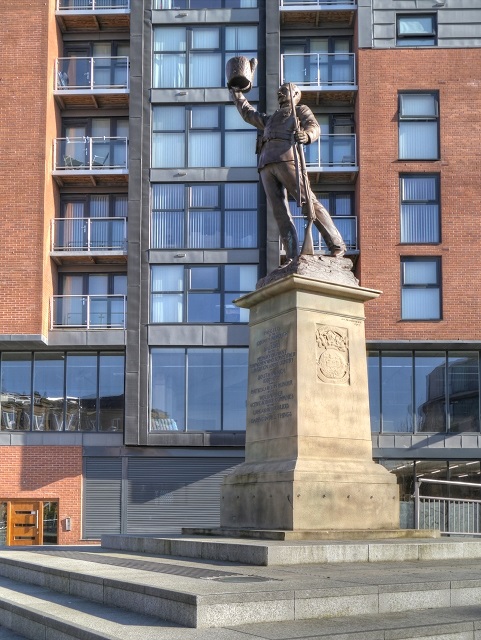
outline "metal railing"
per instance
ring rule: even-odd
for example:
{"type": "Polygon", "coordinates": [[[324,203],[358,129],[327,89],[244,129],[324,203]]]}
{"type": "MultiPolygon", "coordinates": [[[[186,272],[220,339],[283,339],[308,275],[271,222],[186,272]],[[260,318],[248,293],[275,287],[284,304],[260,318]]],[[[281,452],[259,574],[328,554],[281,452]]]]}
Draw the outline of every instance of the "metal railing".
{"type": "Polygon", "coordinates": [[[98,252],[116,250],[126,250],[127,232],[127,219],[122,217],[114,218],[98,217],[100,218],[59,218],[52,220],[52,229],[51,233],[52,243],[52,251],[75,252],[79,251],[92,252],[98,252]]]}
{"type": "Polygon", "coordinates": [[[125,328],[126,310],[126,295],[54,295],[51,300],[51,328],[112,329],[125,328]]]}
{"type": "Polygon", "coordinates": [[[281,74],[282,82],[293,82],[300,87],[319,88],[333,88],[344,86],[354,87],[356,83],[355,70],[355,53],[287,53],[281,55],[281,74]]]}
{"type": "Polygon", "coordinates": [[[120,11],[130,10],[130,0],[57,0],[57,11],[67,11],[71,12],[80,11],[120,11]]]}
{"type": "Polygon", "coordinates": [[[448,481],[429,479],[420,479],[416,481],[414,498],[415,502],[415,529],[439,529],[442,535],[458,535],[481,536],[481,500],[471,499],[437,497],[421,495],[420,484],[426,483],[449,486],[460,486],[481,489],[481,484],[456,481],[448,481]]]}
{"type": "Polygon", "coordinates": [[[129,90],[129,56],[103,57],[97,56],[95,57],[77,57],[57,58],[55,62],[55,90],[65,92],[71,91],[116,90],[129,90]]]}
{"type": "Polygon", "coordinates": [[[122,169],[127,169],[128,155],[127,151],[128,139],[124,137],[83,137],[59,138],[54,140],[54,170],[87,170],[92,171],[122,169]]]}
{"type": "Polygon", "coordinates": [[[338,9],[344,7],[353,8],[357,6],[357,0],[280,0],[280,8],[303,7],[307,9],[318,8],[331,8],[338,9]]]}
{"type": "Polygon", "coordinates": [[[346,168],[357,166],[357,155],[356,134],[321,134],[319,140],[305,147],[306,165],[307,169],[323,168],[327,167],[346,168]]]}

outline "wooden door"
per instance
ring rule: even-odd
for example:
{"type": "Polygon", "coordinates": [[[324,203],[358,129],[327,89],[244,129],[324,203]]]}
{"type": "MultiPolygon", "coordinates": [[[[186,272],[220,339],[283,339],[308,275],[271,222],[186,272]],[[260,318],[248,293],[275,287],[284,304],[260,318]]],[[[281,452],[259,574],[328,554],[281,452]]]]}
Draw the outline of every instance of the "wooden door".
{"type": "Polygon", "coordinates": [[[8,503],[7,523],[7,545],[14,546],[39,545],[42,535],[41,529],[43,521],[40,502],[20,501],[12,501],[8,503]]]}

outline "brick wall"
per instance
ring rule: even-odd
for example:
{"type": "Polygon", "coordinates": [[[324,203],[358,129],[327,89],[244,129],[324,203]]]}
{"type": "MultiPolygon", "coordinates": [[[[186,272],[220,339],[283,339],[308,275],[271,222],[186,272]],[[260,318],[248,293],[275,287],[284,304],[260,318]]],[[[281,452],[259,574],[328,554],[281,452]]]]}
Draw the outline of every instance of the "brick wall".
{"type": "Polygon", "coordinates": [[[397,50],[359,50],[359,93],[356,113],[360,158],[360,174],[358,179],[357,194],[359,209],[361,255],[358,274],[363,286],[382,290],[384,295],[366,306],[368,339],[395,340],[477,340],[481,339],[481,297],[478,292],[478,283],[481,273],[479,264],[481,187],[481,84],[475,71],[481,65],[481,49],[455,49],[397,50]],[[398,142],[397,95],[400,90],[439,90],[440,118],[440,160],[435,162],[407,162],[398,160],[398,142]],[[441,177],[441,245],[400,245],[399,173],[439,173],[441,177]],[[443,320],[436,322],[400,322],[400,256],[440,256],[442,260],[443,320]]]}
{"type": "Polygon", "coordinates": [[[82,446],[1,446],[0,450],[1,454],[0,477],[0,500],[18,498],[59,501],[59,544],[78,544],[81,539],[82,462],[82,446]],[[65,531],[64,517],[71,517],[71,532],[65,531]]]}
{"type": "Polygon", "coordinates": [[[52,52],[52,35],[56,49],[57,35],[52,30],[54,2],[34,2],[20,3],[13,0],[2,0],[2,49],[9,54],[4,55],[0,77],[0,220],[1,239],[0,272],[3,294],[0,310],[0,334],[36,334],[42,332],[47,308],[44,293],[45,284],[51,280],[49,263],[46,259],[46,236],[44,222],[44,208],[47,188],[49,192],[47,201],[51,200],[54,190],[50,175],[51,163],[51,134],[47,135],[47,120],[54,118],[51,80],[52,52]]]}

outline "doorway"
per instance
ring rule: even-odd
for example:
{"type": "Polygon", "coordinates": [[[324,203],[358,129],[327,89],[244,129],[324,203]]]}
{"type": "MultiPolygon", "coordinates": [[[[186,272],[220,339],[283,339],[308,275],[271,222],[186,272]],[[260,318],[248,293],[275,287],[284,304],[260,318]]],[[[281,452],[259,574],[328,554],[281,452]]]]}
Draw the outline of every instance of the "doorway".
{"type": "Polygon", "coordinates": [[[0,543],[9,546],[27,546],[47,544],[56,544],[58,540],[58,502],[37,500],[7,500],[0,503],[0,543]]]}

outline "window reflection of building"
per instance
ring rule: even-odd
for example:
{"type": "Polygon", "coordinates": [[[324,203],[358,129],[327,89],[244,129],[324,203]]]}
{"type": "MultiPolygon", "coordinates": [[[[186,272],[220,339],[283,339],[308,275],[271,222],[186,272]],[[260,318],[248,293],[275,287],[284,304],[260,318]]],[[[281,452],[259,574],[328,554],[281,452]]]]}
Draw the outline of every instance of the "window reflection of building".
{"type": "Polygon", "coordinates": [[[0,431],[123,431],[124,407],[124,355],[116,352],[65,353],[61,352],[42,352],[38,353],[4,353],[1,358],[0,431]]]}
{"type": "Polygon", "coordinates": [[[372,430],[386,433],[395,432],[479,432],[479,353],[472,351],[447,352],[441,351],[419,351],[379,352],[369,352],[369,383],[372,430]]]}

